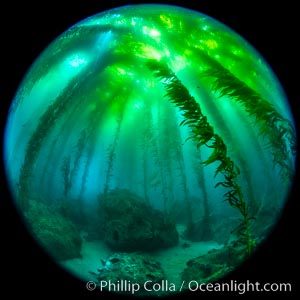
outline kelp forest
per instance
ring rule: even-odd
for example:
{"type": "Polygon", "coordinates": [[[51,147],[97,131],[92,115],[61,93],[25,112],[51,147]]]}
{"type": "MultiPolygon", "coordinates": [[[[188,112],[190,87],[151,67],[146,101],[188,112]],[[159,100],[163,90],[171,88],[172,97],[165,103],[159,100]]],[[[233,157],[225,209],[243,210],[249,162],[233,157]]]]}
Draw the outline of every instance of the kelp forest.
{"type": "Polygon", "coordinates": [[[244,262],[268,236],[281,213],[293,181],[297,142],[293,119],[283,91],[275,75],[260,55],[243,39],[224,25],[205,15],[180,8],[160,5],[139,6],[128,6],[95,15],[75,25],[60,36],[40,55],[25,77],[12,103],[6,129],[5,146],[6,170],[15,202],[29,230],[37,241],[55,261],[81,279],[110,280],[138,278],[139,283],[147,279],[146,272],[154,283],[169,277],[174,281],[195,279],[201,282],[211,282],[224,276],[244,262]],[[97,248],[99,255],[93,264],[79,270],[76,264],[85,260],[89,247],[97,248]],[[124,266],[132,266],[130,273],[124,266]]]}

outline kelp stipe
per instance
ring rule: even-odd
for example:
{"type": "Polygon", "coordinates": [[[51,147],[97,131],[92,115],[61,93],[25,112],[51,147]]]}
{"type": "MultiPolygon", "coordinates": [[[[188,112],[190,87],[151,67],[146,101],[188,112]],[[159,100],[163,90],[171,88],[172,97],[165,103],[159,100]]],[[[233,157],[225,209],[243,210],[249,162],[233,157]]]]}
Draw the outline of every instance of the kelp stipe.
{"type": "Polygon", "coordinates": [[[108,151],[108,165],[105,176],[104,193],[104,195],[106,195],[110,189],[110,181],[112,177],[114,162],[116,154],[116,150],[120,134],[122,122],[124,114],[124,107],[123,107],[117,120],[117,126],[115,134],[113,139],[113,143],[109,146],[108,151]]]}
{"type": "Polygon", "coordinates": [[[269,102],[245,83],[236,77],[229,70],[224,68],[219,62],[202,53],[203,58],[209,63],[209,68],[201,75],[213,78],[211,89],[218,93],[220,98],[224,96],[237,102],[245,108],[245,110],[249,116],[254,118],[260,133],[264,140],[267,140],[266,147],[272,152],[274,166],[278,165],[280,168],[281,175],[284,181],[292,180],[294,175],[294,169],[291,157],[296,155],[297,146],[296,143],[296,133],[290,121],[282,116],[275,108],[273,104],[269,102]]]}
{"type": "MultiPolygon", "coordinates": [[[[35,162],[37,160],[44,142],[53,129],[57,126],[58,122],[62,117],[74,103],[74,94],[82,92],[82,91],[74,78],[70,84],[70,88],[61,91],[61,92],[54,102],[49,105],[40,117],[38,121],[38,124],[28,141],[25,154],[24,161],[20,169],[18,188],[18,198],[20,201],[21,210],[27,211],[30,205],[30,199],[31,195],[30,190],[30,180],[33,175],[35,162]]],[[[83,80],[83,83],[91,77],[87,75],[83,80]]],[[[80,101],[80,98],[76,101],[80,101]]]]}
{"type": "Polygon", "coordinates": [[[205,146],[214,150],[207,160],[200,162],[206,166],[216,162],[221,162],[215,171],[214,177],[221,173],[225,180],[216,184],[215,187],[221,186],[230,189],[224,195],[224,199],[234,208],[238,210],[242,216],[242,221],[238,229],[239,242],[245,244],[245,256],[249,256],[256,244],[251,232],[251,221],[255,219],[249,215],[248,207],[244,199],[243,193],[238,181],[239,169],[227,154],[227,148],[222,138],[214,132],[214,128],[211,126],[206,117],[202,112],[199,104],[173,72],[169,69],[167,65],[156,60],[149,60],[147,63],[148,68],[153,72],[154,76],[162,80],[162,83],[166,91],[166,95],[172,103],[176,105],[180,110],[184,119],[179,126],[188,126],[191,130],[191,136],[186,139],[193,140],[198,148],[205,146]]]}

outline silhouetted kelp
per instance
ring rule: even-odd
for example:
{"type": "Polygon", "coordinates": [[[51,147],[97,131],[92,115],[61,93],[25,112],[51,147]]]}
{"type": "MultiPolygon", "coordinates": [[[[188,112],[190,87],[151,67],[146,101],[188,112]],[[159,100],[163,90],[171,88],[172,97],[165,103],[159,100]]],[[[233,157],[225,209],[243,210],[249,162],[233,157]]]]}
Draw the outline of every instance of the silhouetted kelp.
{"type": "Polygon", "coordinates": [[[227,96],[226,99],[231,99],[242,105],[249,116],[255,119],[255,125],[257,126],[262,137],[267,140],[266,147],[269,148],[273,157],[273,164],[279,166],[284,180],[291,180],[294,175],[293,161],[289,158],[296,155],[296,136],[294,128],[288,119],[282,117],[282,115],[275,109],[274,105],[270,103],[250,87],[232,74],[229,70],[224,68],[219,62],[202,53],[203,58],[209,63],[209,67],[207,71],[203,72],[202,76],[206,76],[214,78],[211,89],[219,94],[220,97],[227,96]]]}
{"type": "Polygon", "coordinates": [[[230,189],[224,195],[225,200],[234,208],[235,208],[241,213],[243,220],[238,230],[240,242],[245,244],[245,254],[249,256],[256,244],[252,236],[250,227],[252,218],[249,214],[247,205],[244,199],[243,193],[238,181],[239,169],[227,154],[227,148],[222,138],[214,132],[214,128],[209,123],[206,116],[202,112],[199,103],[190,94],[188,90],[166,64],[155,60],[148,60],[147,65],[153,72],[154,76],[162,80],[162,83],[166,91],[166,95],[170,102],[174,103],[180,110],[184,119],[179,126],[188,126],[191,130],[191,136],[186,139],[193,140],[198,148],[205,146],[213,150],[207,160],[200,162],[205,165],[209,165],[215,162],[220,162],[219,166],[216,168],[214,176],[216,177],[219,173],[222,174],[225,180],[216,184],[215,187],[221,186],[230,189]]]}

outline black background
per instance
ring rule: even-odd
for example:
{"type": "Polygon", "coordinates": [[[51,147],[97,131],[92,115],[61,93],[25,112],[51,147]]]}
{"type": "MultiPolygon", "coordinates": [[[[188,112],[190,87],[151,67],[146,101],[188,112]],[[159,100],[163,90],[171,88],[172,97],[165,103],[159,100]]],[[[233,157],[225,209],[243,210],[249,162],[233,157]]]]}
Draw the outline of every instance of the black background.
{"type": "MultiPolygon", "coordinates": [[[[141,3],[143,1],[104,1],[96,0],[74,1],[23,1],[19,3],[11,1],[0,8],[1,18],[0,68],[1,134],[3,134],[7,112],[18,86],[29,67],[41,52],[60,34],[77,22],[89,16],[107,9],[125,4],[141,3]]],[[[269,64],[279,79],[289,99],[296,123],[299,119],[299,111],[296,107],[299,88],[299,49],[297,45],[299,37],[297,19],[296,1],[266,1],[273,4],[266,5],[264,1],[224,1],[204,0],[189,4],[184,1],[159,1],[195,9],[215,18],[235,30],[259,51],[269,64]]],[[[12,203],[5,179],[2,159],[1,168],[0,234],[1,294],[9,294],[8,300],[14,296],[27,297],[57,297],[61,295],[70,298],[74,296],[81,298],[106,296],[97,291],[88,292],[84,284],[71,276],[59,267],[43,252],[26,231],[12,203]]],[[[299,272],[299,247],[295,245],[299,238],[299,215],[295,201],[300,198],[297,189],[299,181],[297,176],[288,202],[276,228],[266,242],[259,249],[256,254],[241,267],[223,281],[232,279],[241,282],[247,280],[254,282],[291,282],[293,293],[261,293],[254,296],[276,296],[287,297],[295,294],[298,289],[297,272],[299,272]]],[[[195,294],[196,297],[204,298],[214,295],[207,293],[195,294]]],[[[227,296],[219,293],[213,296],[227,296]]]]}

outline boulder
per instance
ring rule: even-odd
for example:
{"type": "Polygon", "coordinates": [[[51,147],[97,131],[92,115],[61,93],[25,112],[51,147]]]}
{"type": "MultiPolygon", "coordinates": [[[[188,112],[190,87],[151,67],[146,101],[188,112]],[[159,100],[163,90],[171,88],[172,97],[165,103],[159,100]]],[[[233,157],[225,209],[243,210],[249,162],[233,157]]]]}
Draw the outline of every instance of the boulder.
{"type": "Polygon", "coordinates": [[[149,257],[138,253],[114,253],[104,261],[102,261],[102,266],[98,269],[98,273],[92,273],[101,287],[101,282],[110,283],[110,287],[105,287],[111,291],[126,293],[127,292],[131,294],[130,285],[135,284],[139,284],[139,290],[137,295],[149,294],[149,291],[145,291],[144,285],[147,281],[147,288],[150,289],[156,283],[160,283],[165,280],[166,277],[164,271],[161,266],[160,263],[149,257]]]}
{"type": "Polygon", "coordinates": [[[56,209],[52,208],[41,202],[32,201],[29,209],[25,214],[25,219],[30,230],[32,231],[33,235],[37,241],[44,249],[47,252],[56,260],[64,260],[81,257],[81,252],[82,241],[79,230],[77,228],[70,220],[65,217],[56,209]]]}
{"type": "Polygon", "coordinates": [[[141,198],[134,194],[126,190],[115,190],[101,197],[101,208],[104,214],[104,240],[107,245],[114,250],[119,251],[131,252],[136,251],[148,251],[171,247],[177,245],[179,237],[176,228],[175,223],[165,218],[162,212],[154,209],[141,198]]]}
{"type": "Polygon", "coordinates": [[[187,281],[185,282],[196,281],[199,283],[207,283],[212,282],[219,279],[224,276],[230,272],[243,261],[244,255],[242,248],[237,242],[233,242],[225,246],[220,249],[214,249],[210,251],[206,254],[192,259],[187,262],[187,266],[184,270],[182,274],[182,280],[187,281]]]}

